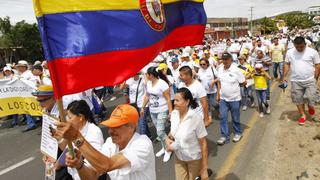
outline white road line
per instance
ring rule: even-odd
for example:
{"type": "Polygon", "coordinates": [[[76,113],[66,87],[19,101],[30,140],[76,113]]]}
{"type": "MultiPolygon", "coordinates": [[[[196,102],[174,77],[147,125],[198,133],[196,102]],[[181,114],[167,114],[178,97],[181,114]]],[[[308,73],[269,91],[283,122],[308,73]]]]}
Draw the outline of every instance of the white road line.
{"type": "Polygon", "coordinates": [[[36,158],[34,157],[30,157],[26,159],[7,168],[0,171],[0,176],[13,170],[25,164],[30,162],[36,158]]]}

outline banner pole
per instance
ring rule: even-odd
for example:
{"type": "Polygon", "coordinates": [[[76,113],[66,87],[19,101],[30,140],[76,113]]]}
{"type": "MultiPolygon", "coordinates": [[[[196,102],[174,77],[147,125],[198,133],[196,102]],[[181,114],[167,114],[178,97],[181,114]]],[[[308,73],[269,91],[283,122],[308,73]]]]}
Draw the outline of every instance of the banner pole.
{"type": "MultiPolygon", "coordinates": [[[[65,113],[64,111],[62,98],[58,98],[60,99],[57,99],[57,103],[59,112],[60,121],[62,122],[66,122],[65,113]]],[[[73,149],[72,142],[68,142],[68,150],[69,154],[71,154],[74,159],[75,157],[74,151],[73,149]]]]}

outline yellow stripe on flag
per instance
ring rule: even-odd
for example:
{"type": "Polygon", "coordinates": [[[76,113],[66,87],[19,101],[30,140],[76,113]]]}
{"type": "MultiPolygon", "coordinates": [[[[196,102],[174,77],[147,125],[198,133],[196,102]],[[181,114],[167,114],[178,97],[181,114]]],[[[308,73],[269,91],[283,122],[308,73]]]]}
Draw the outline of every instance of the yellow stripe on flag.
{"type": "MultiPolygon", "coordinates": [[[[129,10],[140,9],[139,0],[33,0],[35,12],[36,16],[39,17],[43,16],[45,14],[66,13],[67,12],[90,11],[107,10],[129,10]]],[[[182,1],[184,0],[162,0],[162,3],[165,4],[182,1]]],[[[186,1],[202,2],[205,0],[188,0],[186,1]]]]}
{"type": "Polygon", "coordinates": [[[29,114],[33,116],[42,116],[42,110],[38,102],[34,97],[12,97],[10,98],[1,98],[0,105],[0,117],[4,117],[9,115],[20,114],[29,114]]]}

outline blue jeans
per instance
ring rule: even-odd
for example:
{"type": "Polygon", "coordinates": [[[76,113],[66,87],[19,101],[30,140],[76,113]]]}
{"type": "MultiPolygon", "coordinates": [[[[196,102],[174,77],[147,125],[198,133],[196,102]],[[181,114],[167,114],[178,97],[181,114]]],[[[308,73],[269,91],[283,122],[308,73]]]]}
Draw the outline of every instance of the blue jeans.
{"type": "Polygon", "coordinates": [[[265,106],[267,109],[269,106],[267,100],[267,90],[256,90],[256,94],[259,108],[259,112],[262,113],[260,112],[264,112],[263,106],[265,106]]]}
{"type": "MultiPolygon", "coordinates": [[[[150,133],[148,126],[147,118],[149,115],[150,114],[149,107],[145,107],[144,110],[144,116],[140,116],[138,123],[138,133],[142,135],[144,135],[142,134],[149,136],[149,138],[151,134],[150,133]]],[[[141,110],[141,108],[139,108],[139,113],[141,110]]]]}
{"type": "Polygon", "coordinates": [[[273,74],[274,78],[276,78],[277,80],[278,76],[278,70],[279,68],[280,79],[283,79],[283,71],[284,63],[282,62],[278,62],[280,63],[273,62],[273,74]]]}
{"type": "Polygon", "coordinates": [[[241,101],[238,101],[228,102],[222,99],[220,101],[220,118],[221,116],[220,125],[220,130],[222,137],[224,137],[228,140],[230,139],[230,135],[228,125],[228,116],[229,110],[231,113],[233,127],[235,134],[241,135],[242,133],[240,121],[240,107],[241,101]]]}
{"type": "Polygon", "coordinates": [[[166,136],[165,129],[165,124],[167,120],[168,116],[168,111],[164,111],[166,112],[154,113],[150,112],[151,118],[154,125],[157,131],[157,134],[160,139],[160,140],[162,147],[162,148],[166,149],[166,145],[165,141],[167,134],[166,136]]]}
{"type": "Polygon", "coordinates": [[[217,108],[216,95],[216,93],[212,93],[214,94],[207,94],[207,98],[209,109],[210,111],[212,109],[213,110],[217,108]]]}
{"type": "Polygon", "coordinates": [[[248,86],[250,87],[241,87],[241,97],[242,95],[241,104],[243,106],[247,106],[249,102],[250,104],[248,105],[250,105],[254,102],[253,91],[252,86],[248,86]]]}
{"type": "Polygon", "coordinates": [[[27,128],[32,128],[36,126],[35,121],[32,117],[31,115],[25,114],[24,116],[26,119],[27,124],[27,128]]]}
{"type": "Polygon", "coordinates": [[[11,116],[13,120],[11,124],[13,126],[18,125],[18,114],[15,114],[11,116]]]}

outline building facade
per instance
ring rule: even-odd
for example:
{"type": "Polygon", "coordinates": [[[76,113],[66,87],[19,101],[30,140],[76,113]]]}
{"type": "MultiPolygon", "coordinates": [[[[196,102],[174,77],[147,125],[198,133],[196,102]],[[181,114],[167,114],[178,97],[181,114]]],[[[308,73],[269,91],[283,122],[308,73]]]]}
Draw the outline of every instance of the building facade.
{"type": "Polygon", "coordinates": [[[320,6],[312,6],[308,8],[308,13],[311,15],[320,15],[320,6]]]}
{"type": "Polygon", "coordinates": [[[206,35],[210,35],[215,40],[227,38],[236,38],[247,35],[248,34],[249,26],[248,18],[208,18],[207,21],[206,35]]]}

